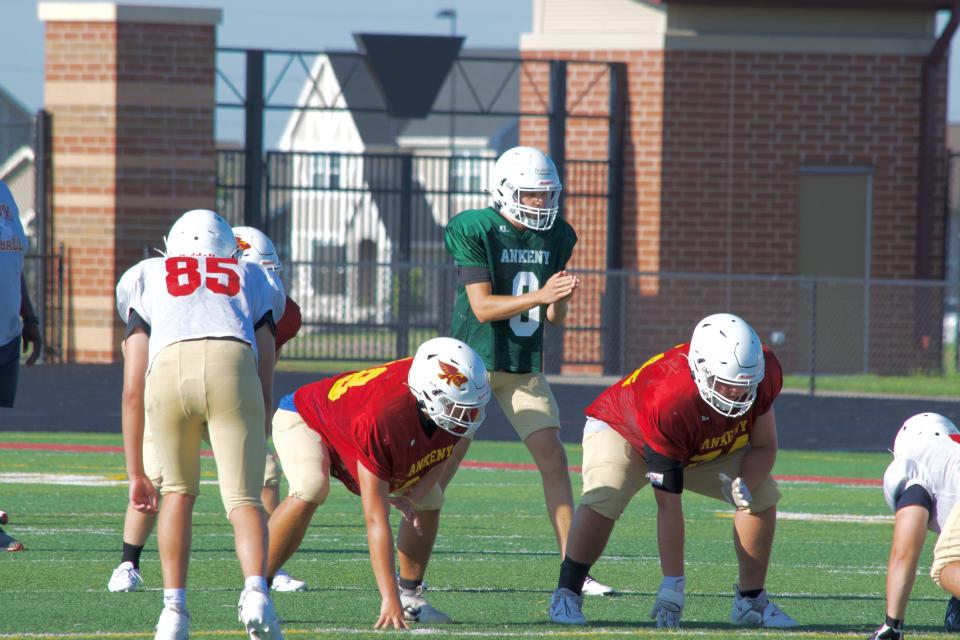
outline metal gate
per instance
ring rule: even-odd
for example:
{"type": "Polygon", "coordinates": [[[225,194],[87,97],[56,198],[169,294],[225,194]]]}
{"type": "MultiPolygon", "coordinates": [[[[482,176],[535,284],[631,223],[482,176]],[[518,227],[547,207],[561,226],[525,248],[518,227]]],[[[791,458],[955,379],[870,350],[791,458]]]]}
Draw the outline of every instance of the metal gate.
{"type": "MultiPolygon", "coordinates": [[[[545,132],[565,185],[563,211],[607,222],[580,232],[586,269],[620,268],[619,234],[622,196],[623,63],[458,56],[427,119],[441,117],[450,120],[449,141],[433,151],[394,139],[385,152],[358,152],[347,143],[343,152],[294,150],[317,147],[316,141],[299,144],[284,131],[283,150],[262,151],[264,114],[284,110],[292,119],[321,111],[328,125],[379,118],[380,129],[401,130],[420,120],[398,118],[386,101],[363,86],[366,65],[361,53],[221,49],[220,56],[242,56],[244,82],[230,82],[220,62],[218,108],[244,109],[245,148],[218,150],[218,209],[234,223],[261,227],[275,242],[286,269],[281,273],[290,294],[302,308],[305,329],[284,351],[285,357],[332,360],[375,361],[408,355],[423,338],[448,332],[456,286],[455,271],[443,245],[443,230],[450,217],[462,210],[487,206],[489,174],[500,151],[515,144],[519,129],[530,125],[545,132]],[[499,149],[457,150],[457,119],[492,117],[513,127],[514,141],[499,149]],[[577,120],[602,123],[609,137],[605,158],[567,158],[566,136],[577,120]],[[541,77],[549,95],[538,95],[537,105],[497,103],[507,82],[529,81],[541,77]],[[577,112],[577,105],[601,78],[608,83],[606,112],[577,112]],[[285,102],[276,92],[293,68],[306,72],[300,99],[285,102]],[[577,64],[597,71],[592,83],[567,96],[567,77],[582,77],[566,67],[577,64]],[[476,74],[505,66],[505,78],[489,96],[480,90],[476,74]],[[268,82],[269,69],[281,70],[268,82]]],[[[619,368],[616,345],[603,336],[619,336],[619,314],[589,313],[560,331],[548,331],[547,369],[557,371],[563,362],[619,368]],[[573,348],[581,339],[602,348],[573,348]]],[[[618,303],[619,297],[601,289],[591,293],[590,304],[618,303]]]]}

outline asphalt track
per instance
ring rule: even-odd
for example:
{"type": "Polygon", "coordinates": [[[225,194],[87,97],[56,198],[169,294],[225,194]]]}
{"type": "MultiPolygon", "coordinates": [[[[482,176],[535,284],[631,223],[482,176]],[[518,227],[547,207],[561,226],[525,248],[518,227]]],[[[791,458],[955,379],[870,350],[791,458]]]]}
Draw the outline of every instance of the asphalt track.
{"type": "MultiPolygon", "coordinates": [[[[934,411],[960,423],[960,402],[917,398],[866,397],[809,395],[786,392],[775,403],[780,446],[787,449],[850,451],[884,451],[891,445],[894,431],[908,416],[925,411],[934,411]]],[[[0,409],[0,431],[120,432],[120,397],[122,385],[122,369],[120,365],[48,365],[21,369],[16,405],[13,409],[0,409]]],[[[560,405],[562,422],[561,436],[565,442],[579,442],[583,421],[583,410],[609,383],[592,379],[551,378],[552,387],[560,405]]],[[[494,401],[478,434],[480,440],[515,440],[517,436],[494,401]]],[[[276,373],[275,387],[276,399],[324,375],[280,371],[276,373]]]]}

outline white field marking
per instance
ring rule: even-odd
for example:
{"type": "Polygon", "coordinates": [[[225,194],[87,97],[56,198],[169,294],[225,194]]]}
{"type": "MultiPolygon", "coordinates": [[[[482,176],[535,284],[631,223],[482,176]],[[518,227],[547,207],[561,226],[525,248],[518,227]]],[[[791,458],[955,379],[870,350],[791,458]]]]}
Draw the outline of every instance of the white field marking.
{"type": "MultiPolygon", "coordinates": [[[[823,514],[799,512],[777,511],[777,520],[790,520],[820,522],[842,522],[876,524],[889,524],[894,522],[894,515],[868,515],[846,514],[823,514]]],[[[731,519],[735,516],[732,512],[715,510],[714,513],[717,517],[725,519],[731,519]]]]}
{"type": "MultiPolygon", "coordinates": [[[[129,483],[125,478],[119,478],[115,475],[103,475],[36,473],[0,473],[0,483],[13,484],[36,484],[102,487],[125,486],[129,483]]],[[[217,485],[215,480],[201,480],[200,485],[217,485]]]]}
{"type": "Polygon", "coordinates": [[[802,485],[806,490],[819,491],[833,491],[837,489],[877,491],[878,485],[856,484],[832,483],[827,483],[810,480],[788,480],[778,479],[777,484],[802,485]]]}

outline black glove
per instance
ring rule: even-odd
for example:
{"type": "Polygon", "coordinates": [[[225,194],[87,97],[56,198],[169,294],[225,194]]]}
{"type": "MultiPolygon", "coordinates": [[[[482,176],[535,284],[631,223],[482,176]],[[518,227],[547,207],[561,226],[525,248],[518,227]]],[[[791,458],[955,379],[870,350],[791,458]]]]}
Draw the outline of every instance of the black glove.
{"type": "Polygon", "coordinates": [[[869,640],[904,640],[905,636],[903,629],[892,628],[886,624],[884,624],[879,628],[870,636],[869,640]]]}

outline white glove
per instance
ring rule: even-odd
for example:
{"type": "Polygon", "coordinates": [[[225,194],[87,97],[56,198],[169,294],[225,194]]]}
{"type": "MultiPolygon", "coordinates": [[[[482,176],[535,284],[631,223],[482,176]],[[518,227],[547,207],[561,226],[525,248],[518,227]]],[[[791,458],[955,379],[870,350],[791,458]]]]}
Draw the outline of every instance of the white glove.
{"type": "Polygon", "coordinates": [[[667,586],[662,583],[660,587],[652,609],[650,613],[650,618],[656,620],[657,628],[679,628],[684,602],[683,584],[682,577],[679,586],[681,590],[676,590],[667,586]]]}
{"type": "Polygon", "coordinates": [[[739,509],[749,509],[752,502],[752,496],[748,488],[740,476],[733,480],[723,472],[718,475],[721,482],[721,489],[727,501],[739,509]]]}

